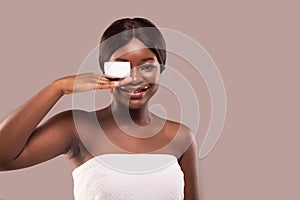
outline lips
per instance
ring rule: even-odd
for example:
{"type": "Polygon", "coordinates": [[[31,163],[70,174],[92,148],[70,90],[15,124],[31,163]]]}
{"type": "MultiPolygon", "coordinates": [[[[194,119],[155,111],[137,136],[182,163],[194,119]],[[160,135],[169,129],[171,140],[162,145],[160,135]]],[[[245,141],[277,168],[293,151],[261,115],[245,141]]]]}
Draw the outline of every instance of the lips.
{"type": "Polygon", "coordinates": [[[132,93],[136,93],[145,91],[150,88],[150,85],[144,85],[146,86],[142,86],[138,88],[131,88],[127,87],[127,88],[120,87],[120,89],[126,92],[132,93]]]}
{"type": "Polygon", "coordinates": [[[151,85],[147,84],[148,85],[144,85],[139,87],[120,87],[119,89],[132,98],[138,98],[142,97],[149,88],[151,88],[151,85]]]}

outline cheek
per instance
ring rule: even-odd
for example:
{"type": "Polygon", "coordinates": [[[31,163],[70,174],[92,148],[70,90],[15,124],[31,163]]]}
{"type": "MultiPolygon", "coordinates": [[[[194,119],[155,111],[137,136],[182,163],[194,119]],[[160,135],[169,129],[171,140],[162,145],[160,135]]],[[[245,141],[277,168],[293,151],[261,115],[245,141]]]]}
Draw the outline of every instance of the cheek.
{"type": "Polygon", "coordinates": [[[159,84],[154,84],[153,88],[152,89],[153,93],[156,93],[159,87],[159,84]]]}
{"type": "Polygon", "coordinates": [[[160,73],[159,72],[157,73],[146,76],[144,76],[147,80],[148,81],[151,83],[159,83],[160,79],[160,73]]]}
{"type": "Polygon", "coordinates": [[[118,96],[118,92],[119,93],[117,89],[115,88],[110,88],[110,91],[111,95],[116,96],[118,96]]]}

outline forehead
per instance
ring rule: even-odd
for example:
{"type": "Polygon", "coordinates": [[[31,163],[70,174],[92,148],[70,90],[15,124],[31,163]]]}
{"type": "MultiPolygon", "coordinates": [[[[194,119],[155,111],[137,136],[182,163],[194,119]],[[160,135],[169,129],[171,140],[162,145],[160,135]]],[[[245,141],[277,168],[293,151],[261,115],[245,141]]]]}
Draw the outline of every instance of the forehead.
{"type": "Polygon", "coordinates": [[[133,38],[129,43],[123,46],[114,52],[111,57],[111,60],[114,60],[118,58],[126,58],[124,59],[131,58],[138,58],[142,59],[146,57],[153,57],[156,61],[156,57],[154,53],[144,44],[139,40],[137,38],[133,38]]]}

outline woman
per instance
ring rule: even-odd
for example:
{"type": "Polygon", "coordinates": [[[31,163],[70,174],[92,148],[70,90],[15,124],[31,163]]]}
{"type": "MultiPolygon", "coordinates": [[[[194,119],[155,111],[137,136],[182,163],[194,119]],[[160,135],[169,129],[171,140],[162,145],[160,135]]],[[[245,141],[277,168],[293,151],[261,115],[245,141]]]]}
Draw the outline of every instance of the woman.
{"type": "Polygon", "coordinates": [[[101,38],[99,62],[102,70],[105,62],[130,62],[131,68],[130,77],[122,80],[112,81],[103,75],[87,73],[59,78],[48,85],[4,120],[0,127],[0,148],[5,150],[0,152],[0,170],[11,170],[28,167],[51,159],[63,153],[73,166],[74,188],[75,199],[188,199],[199,199],[199,193],[196,152],[196,145],[194,138],[189,129],[180,123],[160,118],[149,111],[148,106],[150,98],[157,92],[160,76],[164,69],[166,58],[165,41],[159,30],[149,20],[141,18],[124,18],[116,21],[109,26],[101,38]],[[110,89],[113,99],[111,104],[103,109],[90,112],[79,110],[69,110],[58,113],[39,126],[37,126],[42,119],[62,96],[96,89],[110,89]],[[126,158],[125,162],[135,163],[138,155],[143,155],[153,163],[158,155],[167,158],[172,164],[160,170],[138,176],[127,173],[109,171],[104,166],[95,164],[95,160],[100,161],[116,154],[118,159],[126,158]],[[122,188],[117,181],[120,177],[125,180],[122,188]],[[97,123],[92,120],[96,115],[97,123]],[[97,128],[97,124],[101,126],[101,131],[97,128]]]}

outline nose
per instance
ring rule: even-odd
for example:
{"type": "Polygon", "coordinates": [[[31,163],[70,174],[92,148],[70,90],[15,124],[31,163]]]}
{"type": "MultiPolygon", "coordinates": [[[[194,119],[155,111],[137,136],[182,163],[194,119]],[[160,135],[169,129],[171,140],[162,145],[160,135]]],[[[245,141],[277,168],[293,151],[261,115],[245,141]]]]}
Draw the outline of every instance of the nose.
{"type": "Polygon", "coordinates": [[[131,84],[136,85],[140,84],[143,80],[143,79],[137,67],[132,67],[130,73],[130,77],[131,75],[132,80],[131,84]]]}

